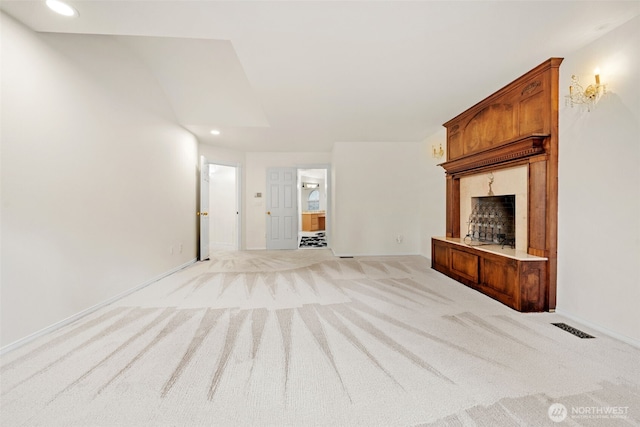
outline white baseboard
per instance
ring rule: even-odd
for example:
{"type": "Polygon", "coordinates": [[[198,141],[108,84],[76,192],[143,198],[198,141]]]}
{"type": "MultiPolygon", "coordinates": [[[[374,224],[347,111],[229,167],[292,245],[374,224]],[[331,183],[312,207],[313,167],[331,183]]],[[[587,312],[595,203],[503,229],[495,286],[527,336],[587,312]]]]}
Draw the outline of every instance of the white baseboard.
{"type": "Polygon", "coordinates": [[[386,257],[409,256],[422,256],[418,253],[383,253],[377,254],[365,253],[359,254],[361,253],[337,253],[332,249],[334,256],[339,257],[386,257]]]}
{"type": "Polygon", "coordinates": [[[578,316],[576,316],[561,309],[556,308],[555,313],[563,316],[580,323],[592,329],[602,333],[610,337],[626,343],[637,348],[640,348],[640,341],[634,339],[625,335],[620,334],[609,329],[603,326],[593,323],[578,316]]]}
{"type": "Polygon", "coordinates": [[[125,291],[73,315],[20,339],[0,348],[0,356],[16,349],[40,337],[55,331],[80,319],[130,294],[148,286],[195,263],[197,261],[195,258],[185,263],[150,280],[125,291]]]}

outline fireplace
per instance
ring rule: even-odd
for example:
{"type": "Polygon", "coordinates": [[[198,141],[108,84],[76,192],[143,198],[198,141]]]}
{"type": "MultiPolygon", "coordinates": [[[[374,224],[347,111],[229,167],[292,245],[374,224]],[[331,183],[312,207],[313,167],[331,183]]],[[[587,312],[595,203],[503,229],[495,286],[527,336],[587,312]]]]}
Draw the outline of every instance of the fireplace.
{"type": "Polygon", "coordinates": [[[558,70],[563,58],[551,58],[447,122],[447,160],[441,164],[446,173],[446,236],[432,238],[432,268],[490,296],[519,311],[529,312],[555,309],[557,255],[558,133],[558,70]]]}
{"type": "MultiPolygon", "coordinates": [[[[509,239],[506,246],[526,252],[528,247],[528,168],[524,166],[517,166],[499,170],[495,170],[490,173],[478,173],[465,176],[460,179],[460,237],[472,244],[481,244],[492,243],[503,245],[501,241],[496,241],[492,238],[488,240],[486,235],[482,239],[490,242],[480,242],[479,227],[484,227],[482,232],[494,234],[510,234],[503,239],[509,239]],[[508,214],[511,219],[509,223],[510,231],[503,231],[497,232],[497,223],[491,233],[491,224],[482,226],[479,218],[474,216],[474,208],[484,209],[486,203],[495,203],[495,199],[491,201],[489,193],[494,193],[494,197],[509,197],[509,203],[513,203],[513,207],[508,214]],[[474,239],[473,230],[478,232],[478,236],[474,239]],[[475,230],[471,226],[472,220],[475,225],[475,230]],[[470,238],[466,238],[467,234],[471,234],[470,238]],[[491,189],[488,183],[491,179],[491,189]],[[489,230],[483,230],[487,226],[489,230]],[[480,202],[483,206],[478,207],[480,202]]],[[[503,216],[508,215],[503,210],[503,216]]]]}
{"type": "Polygon", "coordinates": [[[515,201],[515,195],[503,195],[501,196],[493,196],[473,197],[471,200],[472,206],[471,213],[467,222],[467,233],[464,240],[469,244],[496,244],[515,248],[515,214],[516,210],[515,201]]]}

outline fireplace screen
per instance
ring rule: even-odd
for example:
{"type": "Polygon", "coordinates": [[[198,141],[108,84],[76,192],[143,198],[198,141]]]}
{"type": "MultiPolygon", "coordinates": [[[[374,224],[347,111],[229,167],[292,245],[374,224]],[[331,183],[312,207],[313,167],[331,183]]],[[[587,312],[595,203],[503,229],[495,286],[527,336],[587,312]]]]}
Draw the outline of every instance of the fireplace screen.
{"type": "Polygon", "coordinates": [[[504,195],[500,196],[472,197],[472,212],[469,218],[468,225],[468,230],[465,240],[468,243],[493,244],[508,245],[515,248],[515,195],[504,195]]]}

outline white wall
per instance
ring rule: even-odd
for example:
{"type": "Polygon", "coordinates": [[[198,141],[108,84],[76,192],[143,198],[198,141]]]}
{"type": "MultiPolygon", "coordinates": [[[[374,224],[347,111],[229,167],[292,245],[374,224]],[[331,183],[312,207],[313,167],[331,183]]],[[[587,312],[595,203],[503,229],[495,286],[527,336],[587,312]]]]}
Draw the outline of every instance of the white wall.
{"type": "Polygon", "coordinates": [[[198,147],[199,155],[205,156],[209,162],[214,163],[236,166],[243,166],[245,162],[245,152],[234,150],[214,146],[209,144],[199,143],[198,147]]]}
{"type": "Polygon", "coordinates": [[[446,130],[443,126],[441,130],[430,136],[421,144],[419,157],[420,161],[420,214],[419,218],[420,226],[420,253],[427,258],[431,259],[431,237],[437,236],[441,237],[446,235],[446,185],[445,170],[437,164],[446,161],[446,157],[438,159],[432,157],[432,147],[441,145],[446,152],[446,130]]]}
{"type": "Polygon", "coordinates": [[[35,33],[1,14],[2,47],[2,201],[1,342],[4,346],[187,263],[195,258],[197,145],[195,138],[177,124],[160,88],[142,63],[110,37],[35,33]]]}
{"type": "Polygon", "coordinates": [[[250,250],[266,248],[266,169],[273,167],[295,167],[309,169],[319,165],[325,165],[331,163],[331,153],[303,153],[281,152],[251,152],[246,154],[245,193],[245,221],[246,231],[245,235],[246,249],[250,250]],[[256,193],[263,193],[261,198],[254,197],[256,193]]]}
{"type": "Polygon", "coordinates": [[[640,80],[640,17],[607,34],[593,43],[565,58],[560,70],[560,119],[558,283],[557,311],[617,335],[621,338],[640,346],[640,262],[640,80]],[[594,111],[590,112],[564,106],[564,96],[568,94],[571,75],[576,73],[585,84],[594,82],[593,71],[597,66],[601,69],[601,82],[608,83],[609,94],[601,100],[594,111]]]}
{"type": "Polygon", "coordinates": [[[332,165],[334,173],[333,190],[334,199],[333,210],[332,248],[337,255],[373,255],[420,254],[420,246],[420,169],[421,143],[355,142],[341,142],[334,144],[332,165]],[[396,239],[398,235],[402,236],[402,242],[397,244],[396,239]]]}

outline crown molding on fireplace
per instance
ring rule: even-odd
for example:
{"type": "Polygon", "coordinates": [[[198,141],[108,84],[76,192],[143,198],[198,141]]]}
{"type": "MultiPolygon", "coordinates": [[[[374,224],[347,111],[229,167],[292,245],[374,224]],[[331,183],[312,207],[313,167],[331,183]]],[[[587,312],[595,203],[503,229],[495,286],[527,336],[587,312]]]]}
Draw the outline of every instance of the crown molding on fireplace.
{"type": "Polygon", "coordinates": [[[480,152],[472,154],[439,164],[449,174],[457,174],[465,172],[474,171],[482,168],[509,163],[521,160],[544,153],[544,140],[550,136],[549,134],[533,134],[518,138],[507,142],[500,146],[480,152]]]}

